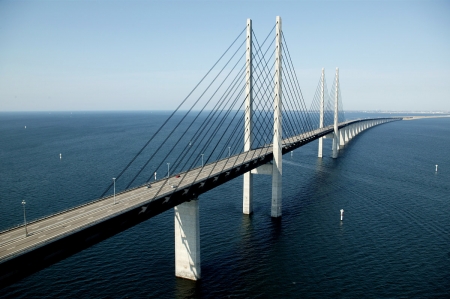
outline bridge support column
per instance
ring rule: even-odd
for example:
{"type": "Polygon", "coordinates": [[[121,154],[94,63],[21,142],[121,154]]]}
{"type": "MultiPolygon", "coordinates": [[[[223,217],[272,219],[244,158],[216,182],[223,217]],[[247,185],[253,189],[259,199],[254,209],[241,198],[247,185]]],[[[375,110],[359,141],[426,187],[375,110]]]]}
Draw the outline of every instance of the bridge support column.
{"type": "MultiPolygon", "coordinates": [[[[319,124],[319,128],[323,128],[324,122],[324,68],[322,68],[321,83],[321,96],[320,109],[319,124]]],[[[318,143],[318,157],[322,158],[323,156],[323,137],[320,137],[318,143]]]]}
{"type": "Polygon", "coordinates": [[[345,134],[345,128],[341,128],[343,129],[339,130],[339,149],[345,145],[345,138],[344,140],[345,134]]]}
{"type": "Polygon", "coordinates": [[[338,84],[339,80],[338,77],[339,75],[338,68],[336,68],[336,80],[335,99],[334,122],[334,134],[332,148],[332,158],[337,158],[338,156],[339,142],[338,121],[338,84]]]}
{"type": "Polygon", "coordinates": [[[282,81],[281,73],[282,65],[282,53],[281,44],[282,38],[281,34],[282,30],[281,18],[277,15],[276,22],[276,44],[275,63],[275,67],[274,114],[273,148],[273,157],[272,180],[272,194],[271,217],[281,217],[282,213],[282,91],[281,87],[282,81]]]}
{"type": "MultiPolygon", "coordinates": [[[[252,149],[253,135],[253,119],[252,121],[253,113],[253,96],[252,89],[253,91],[252,60],[252,23],[251,19],[247,19],[247,24],[246,61],[246,88],[245,111],[244,146],[244,151],[249,151],[252,149]]],[[[243,214],[251,214],[253,210],[253,174],[249,171],[243,175],[243,214]]]]}
{"type": "Polygon", "coordinates": [[[182,203],[174,208],[175,214],[175,276],[192,280],[197,280],[201,278],[200,251],[200,238],[199,215],[199,204],[197,198],[189,202],[182,203]]]}
{"type": "Polygon", "coordinates": [[[349,141],[350,140],[349,135],[350,127],[348,126],[346,126],[344,132],[344,140],[346,145],[349,141]]]}

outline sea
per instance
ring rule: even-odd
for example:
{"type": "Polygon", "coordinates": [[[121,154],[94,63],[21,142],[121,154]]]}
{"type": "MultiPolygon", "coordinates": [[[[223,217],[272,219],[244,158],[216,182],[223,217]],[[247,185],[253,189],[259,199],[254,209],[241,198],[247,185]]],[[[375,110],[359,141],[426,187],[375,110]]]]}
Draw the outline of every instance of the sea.
{"type": "MultiPolygon", "coordinates": [[[[0,298],[450,298],[450,118],[432,118],[409,121],[396,121],[371,128],[356,136],[340,151],[337,159],[331,159],[331,140],[324,140],[324,158],[317,158],[318,141],[312,142],[283,156],[283,197],[282,218],[274,219],[270,217],[271,194],[271,177],[262,175],[254,177],[254,212],[251,216],[242,214],[242,176],[200,196],[201,264],[202,279],[196,282],[175,277],[174,254],[174,214],[172,210],[161,214],[0,290],[0,298]],[[344,209],[344,218],[340,220],[340,209],[344,209]]],[[[23,223],[22,200],[26,201],[27,221],[34,220],[97,199],[120,171],[167,118],[168,112],[146,111],[138,112],[0,112],[0,231],[23,223]]],[[[347,112],[345,118],[388,117],[395,114],[347,112]]]]}

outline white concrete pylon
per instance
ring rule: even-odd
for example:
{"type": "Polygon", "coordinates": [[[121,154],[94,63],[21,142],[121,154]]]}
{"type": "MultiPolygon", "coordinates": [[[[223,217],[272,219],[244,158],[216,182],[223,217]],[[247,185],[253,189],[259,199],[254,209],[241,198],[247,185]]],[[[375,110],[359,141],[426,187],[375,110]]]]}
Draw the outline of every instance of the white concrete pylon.
{"type": "MultiPolygon", "coordinates": [[[[319,128],[323,128],[324,122],[324,68],[322,68],[321,83],[321,92],[320,111],[319,124],[319,128]]],[[[318,143],[318,157],[323,157],[323,137],[320,137],[318,143]]]]}
{"type": "Polygon", "coordinates": [[[281,89],[282,81],[281,71],[282,69],[282,48],[281,50],[282,43],[282,26],[281,19],[278,15],[276,18],[276,43],[274,87],[275,87],[274,94],[274,113],[273,146],[273,159],[272,182],[272,194],[271,217],[280,217],[282,214],[282,87],[281,89]]]}
{"type": "MultiPolygon", "coordinates": [[[[253,135],[253,86],[252,63],[252,20],[248,18],[247,23],[247,31],[246,54],[246,91],[245,106],[244,151],[249,151],[252,149],[253,135]]],[[[249,171],[243,174],[243,214],[251,214],[253,209],[253,174],[249,171]]]]}
{"type": "Polygon", "coordinates": [[[336,80],[335,85],[336,83],[335,94],[335,99],[334,120],[334,134],[332,148],[332,158],[337,158],[338,156],[339,141],[338,122],[338,93],[339,93],[338,89],[339,83],[339,71],[337,67],[336,69],[336,80]]]}
{"type": "Polygon", "coordinates": [[[192,280],[197,280],[201,278],[200,243],[199,209],[199,202],[197,198],[189,202],[182,203],[174,208],[175,216],[175,276],[192,280]]]}

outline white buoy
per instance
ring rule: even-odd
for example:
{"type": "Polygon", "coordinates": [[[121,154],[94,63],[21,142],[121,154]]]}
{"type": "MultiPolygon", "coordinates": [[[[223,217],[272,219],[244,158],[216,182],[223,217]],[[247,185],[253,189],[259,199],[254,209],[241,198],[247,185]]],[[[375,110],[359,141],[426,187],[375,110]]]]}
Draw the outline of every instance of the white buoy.
{"type": "Polygon", "coordinates": [[[436,173],[438,170],[438,165],[434,165],[436,166],[436,173]]]}
{"type": "Polygon", "coordinates": [[[62,159],[62,154],[60,152],[60,159],[62,159]]]}
{"type": "Polygon", "coordinates": [[[26,125],[25,128],[26,130],[26,125]]]}
{"type": "Polygon", "coordinates": [[[293,155],[293,151],[291,151],[291,158],[293,155]]]}
{"type": "Polygon", "coordinates": [[[157,171],[156,173],[155,171],[154,176],[155,182],[157,178],[157,171]]]}
{"type": "Polygon", "coordinates": [[[343,221],[343,217],[344,211],[342,208],[340,211],[340,220],[343,221]]]}

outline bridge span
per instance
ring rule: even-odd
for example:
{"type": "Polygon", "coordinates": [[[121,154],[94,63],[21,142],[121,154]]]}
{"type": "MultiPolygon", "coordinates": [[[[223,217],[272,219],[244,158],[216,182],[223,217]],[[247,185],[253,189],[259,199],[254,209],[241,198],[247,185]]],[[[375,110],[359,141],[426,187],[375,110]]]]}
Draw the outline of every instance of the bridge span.
{"type": "MultiPolygon", "coordinates": [[[[273,158],[273,147],[271,143],[266,146],[245,152],[181,173],[175,174],[170,177],[107,197],[31,222],[24,226],[17,227],[0,233],[0,285],[4,286],[42,269],[165,211],[173,208],[185,202],[197,199],[199,195],[241,175],[271,162],[273,158]]],[[[312,141],[331,134],[335,128],[332,125],[283,140],[283,155],[312,141]]],[[[343,133],[345,144],[358,133],[375,125],[398,120],[400,118],[382,118],[351,121],[340,124],[339,128],[343,133]]]]}

